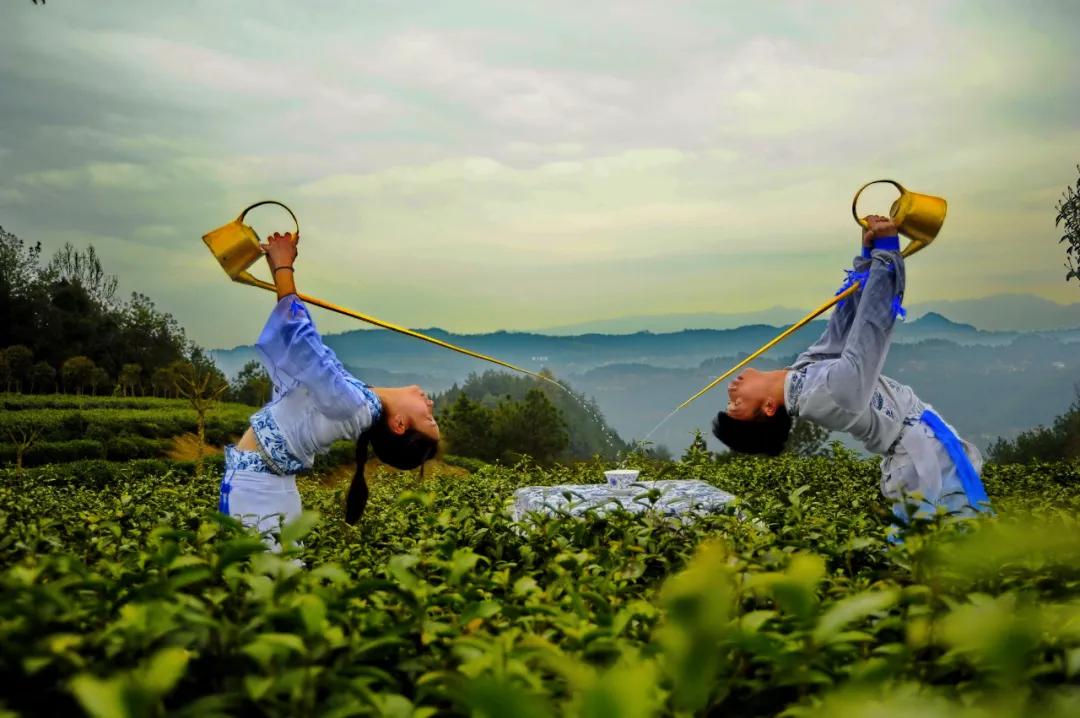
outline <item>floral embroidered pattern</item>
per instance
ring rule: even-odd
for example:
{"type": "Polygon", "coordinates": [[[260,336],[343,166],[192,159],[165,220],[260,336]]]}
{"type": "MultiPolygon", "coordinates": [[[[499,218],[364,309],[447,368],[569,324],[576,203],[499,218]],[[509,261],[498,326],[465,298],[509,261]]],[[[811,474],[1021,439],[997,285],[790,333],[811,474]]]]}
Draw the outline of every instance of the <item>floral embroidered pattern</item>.
{"type": "Polygon", "coordinates": [[[261,454],[256,451],[245,451],[237,449],[233,443],[225,447],[225,467],[226,471],[238,470],[245,471],[251,471],[263,473],[275,473],[272,468],[266,462],[261,454]]]}
{"type": "Polygon", "coordinates": [[[271,466],[271,473],[282,475],[293,474],[308,468],[289,451],[284,436],[272,414],[272,403],[251,416],[251,425],[259,444],[265,453],[264,457],[271,466]]]}
{"type": "Polygon", "coordinates": [[[236,448],[234,444],[230,444],[225,447],[225,471],[219,488],[219,503],[218,508],[219,512],[226,515],[230,515],[229,499],[232,487],[232,478],[236,471],[249,471],[265,473],[275,473],[266,463],[260,453],[251,451],[243,451],[236,448]]]}
{"type": "Polygon", "coordinates": [[[798,415],[798,401],[804,387],[806,376],[806,368],[789,371],[787,404],[786,410],[793,417],[798,415]]]}
{"type": "Polygon", "coordinates": [[[514,492],[513,520],[519,521],[531,512],[555,513],[564,511],[575,517],[591,510],[602,513],[606,510],[619,509],[634,513],[652,510],[668,516],[686,516],[694,514],[719,512],[736,498],[732,495],[700,480],[639,481],[625,488],[612,487],[606,484],[597,484],[525,487],[514,492]],[[654,489],[659,491],[659,497],[652,497],[647,494],[654,489]]]}

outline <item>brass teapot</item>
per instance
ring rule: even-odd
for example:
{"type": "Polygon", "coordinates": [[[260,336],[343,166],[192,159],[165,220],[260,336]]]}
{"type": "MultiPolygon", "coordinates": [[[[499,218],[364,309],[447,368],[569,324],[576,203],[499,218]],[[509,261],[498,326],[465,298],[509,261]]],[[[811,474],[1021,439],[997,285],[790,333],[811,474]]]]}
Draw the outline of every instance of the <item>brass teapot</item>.
{"type": "Polygon", "coordinates": [[[268,204],[278,205],[286,210],[292,218],[296,227],[296,236],[299,237],[299,225],[295,214],[285,204],[271,200],[266,200],[255,203],[244,209],[235,220],[204,235],[203,240],[231,279],[235,281],[265,288],[274,289],[274,285],[255,278],[247,270],[264,255],[258,236],[253,228],[242,222],[249,211],[257,207],[268,204]]]}
{"type": "Polygon", "coordinates": [[[859,217],[856,207],[857,202],[862,192],[872,184],[881,183],[891,184],[899,190],[900,196],[893,202],[889,213],[899,232],[911,240],[901,253],[906,258],[928,245],[935,239],[943,224],[947,210],[947,202],[943,198],[909,191],[896,181],[885,179],[872,181],[864,185],[856,192],[852,204],[852,214],[858,224],[864,228],[868,227],[867,219],[859,217]]]}

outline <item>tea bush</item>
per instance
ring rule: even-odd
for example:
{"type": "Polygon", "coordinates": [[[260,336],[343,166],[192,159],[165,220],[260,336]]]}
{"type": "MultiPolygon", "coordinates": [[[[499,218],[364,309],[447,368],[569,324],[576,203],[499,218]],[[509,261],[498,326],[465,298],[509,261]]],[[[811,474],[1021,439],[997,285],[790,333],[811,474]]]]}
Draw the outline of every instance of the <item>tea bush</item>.
{"type": "MultiPolygon", "coordinates": [[[[194,410],[185,408],[174,401],[174,405],[158,409],[121,409],[90,407],[79,409],[26,409],[0,413],[0,437],[7,438],[8,432],[26,427],[41,428],[43,441],[60,441],[80,439],[88,435],[90,439],[101,440],[126,435],[148,438],[164,438],[196,430],[196,416],[194,410]]],[[[230,435],[237,436],[243,431],[253,410],[239,405],[224,405],[211,410],[208,415],[206,429],[208,441],[219,444],[230,435]]]]}
{"type": "Polygon", "coordinates": [[[877,465],[838,448],[831,457],[642,463],[645,478],[701,478],[742,497],[732,513],[680,522],[647,513],[544,517],[515,525],[506,504],[519,485],[593,482],[604,467],[597,463],[568,468],[478,467],[472,475],[376,473],[368,513],[356,528],[342,522],[344,487],[301,479],[307,515],[281,530],[284,554],[266,553],[262,542],[215,512],[218,478],[158,462],[92,463],[0,472],[0,709],[28,715],[117,715],[524,716],[778,715],[1063,716],[1080,714],[1080,465],[988,466],[985,479],[999,516],[958,525],[942,517],[912,525],[899,545],[887,542],[891,513],[878,495],[877,465]]]}

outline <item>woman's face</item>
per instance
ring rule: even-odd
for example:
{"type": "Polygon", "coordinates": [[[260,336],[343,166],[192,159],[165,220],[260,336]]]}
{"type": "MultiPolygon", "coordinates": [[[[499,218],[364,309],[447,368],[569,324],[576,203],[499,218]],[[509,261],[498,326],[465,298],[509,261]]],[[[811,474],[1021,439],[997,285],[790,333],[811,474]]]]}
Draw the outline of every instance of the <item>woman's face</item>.
{"type": "Polygon", "coordinates": [[[406,429],[416,430],[434,441],[440,440],[440,429],[433,415],[433,403],[419,385],[414,385],[401,388],[401,403],[397,408],[407,421],[406,429]]]}
{"type": "Polygon", "coordinates": [[[755,369],[747,368],[730,382],[727,389],[729,398],[726,412],[731,418],[744,421],[760,419],[764,404],[768,396],[768,390],[765,373],[755,369]]]}

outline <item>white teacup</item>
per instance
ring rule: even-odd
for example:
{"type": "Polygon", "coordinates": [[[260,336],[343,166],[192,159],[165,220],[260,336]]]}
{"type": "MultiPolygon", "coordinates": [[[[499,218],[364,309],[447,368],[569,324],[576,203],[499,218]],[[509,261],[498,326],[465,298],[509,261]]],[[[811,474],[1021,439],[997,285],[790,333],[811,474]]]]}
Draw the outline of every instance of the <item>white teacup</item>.
{"type": "Polygon", "coordinates": [[[633,483],[637,481],[640,471],[638,470],[611,470],[604,472],[608,485],[617,488],[624,488],[628,487],[633,483]]]}

